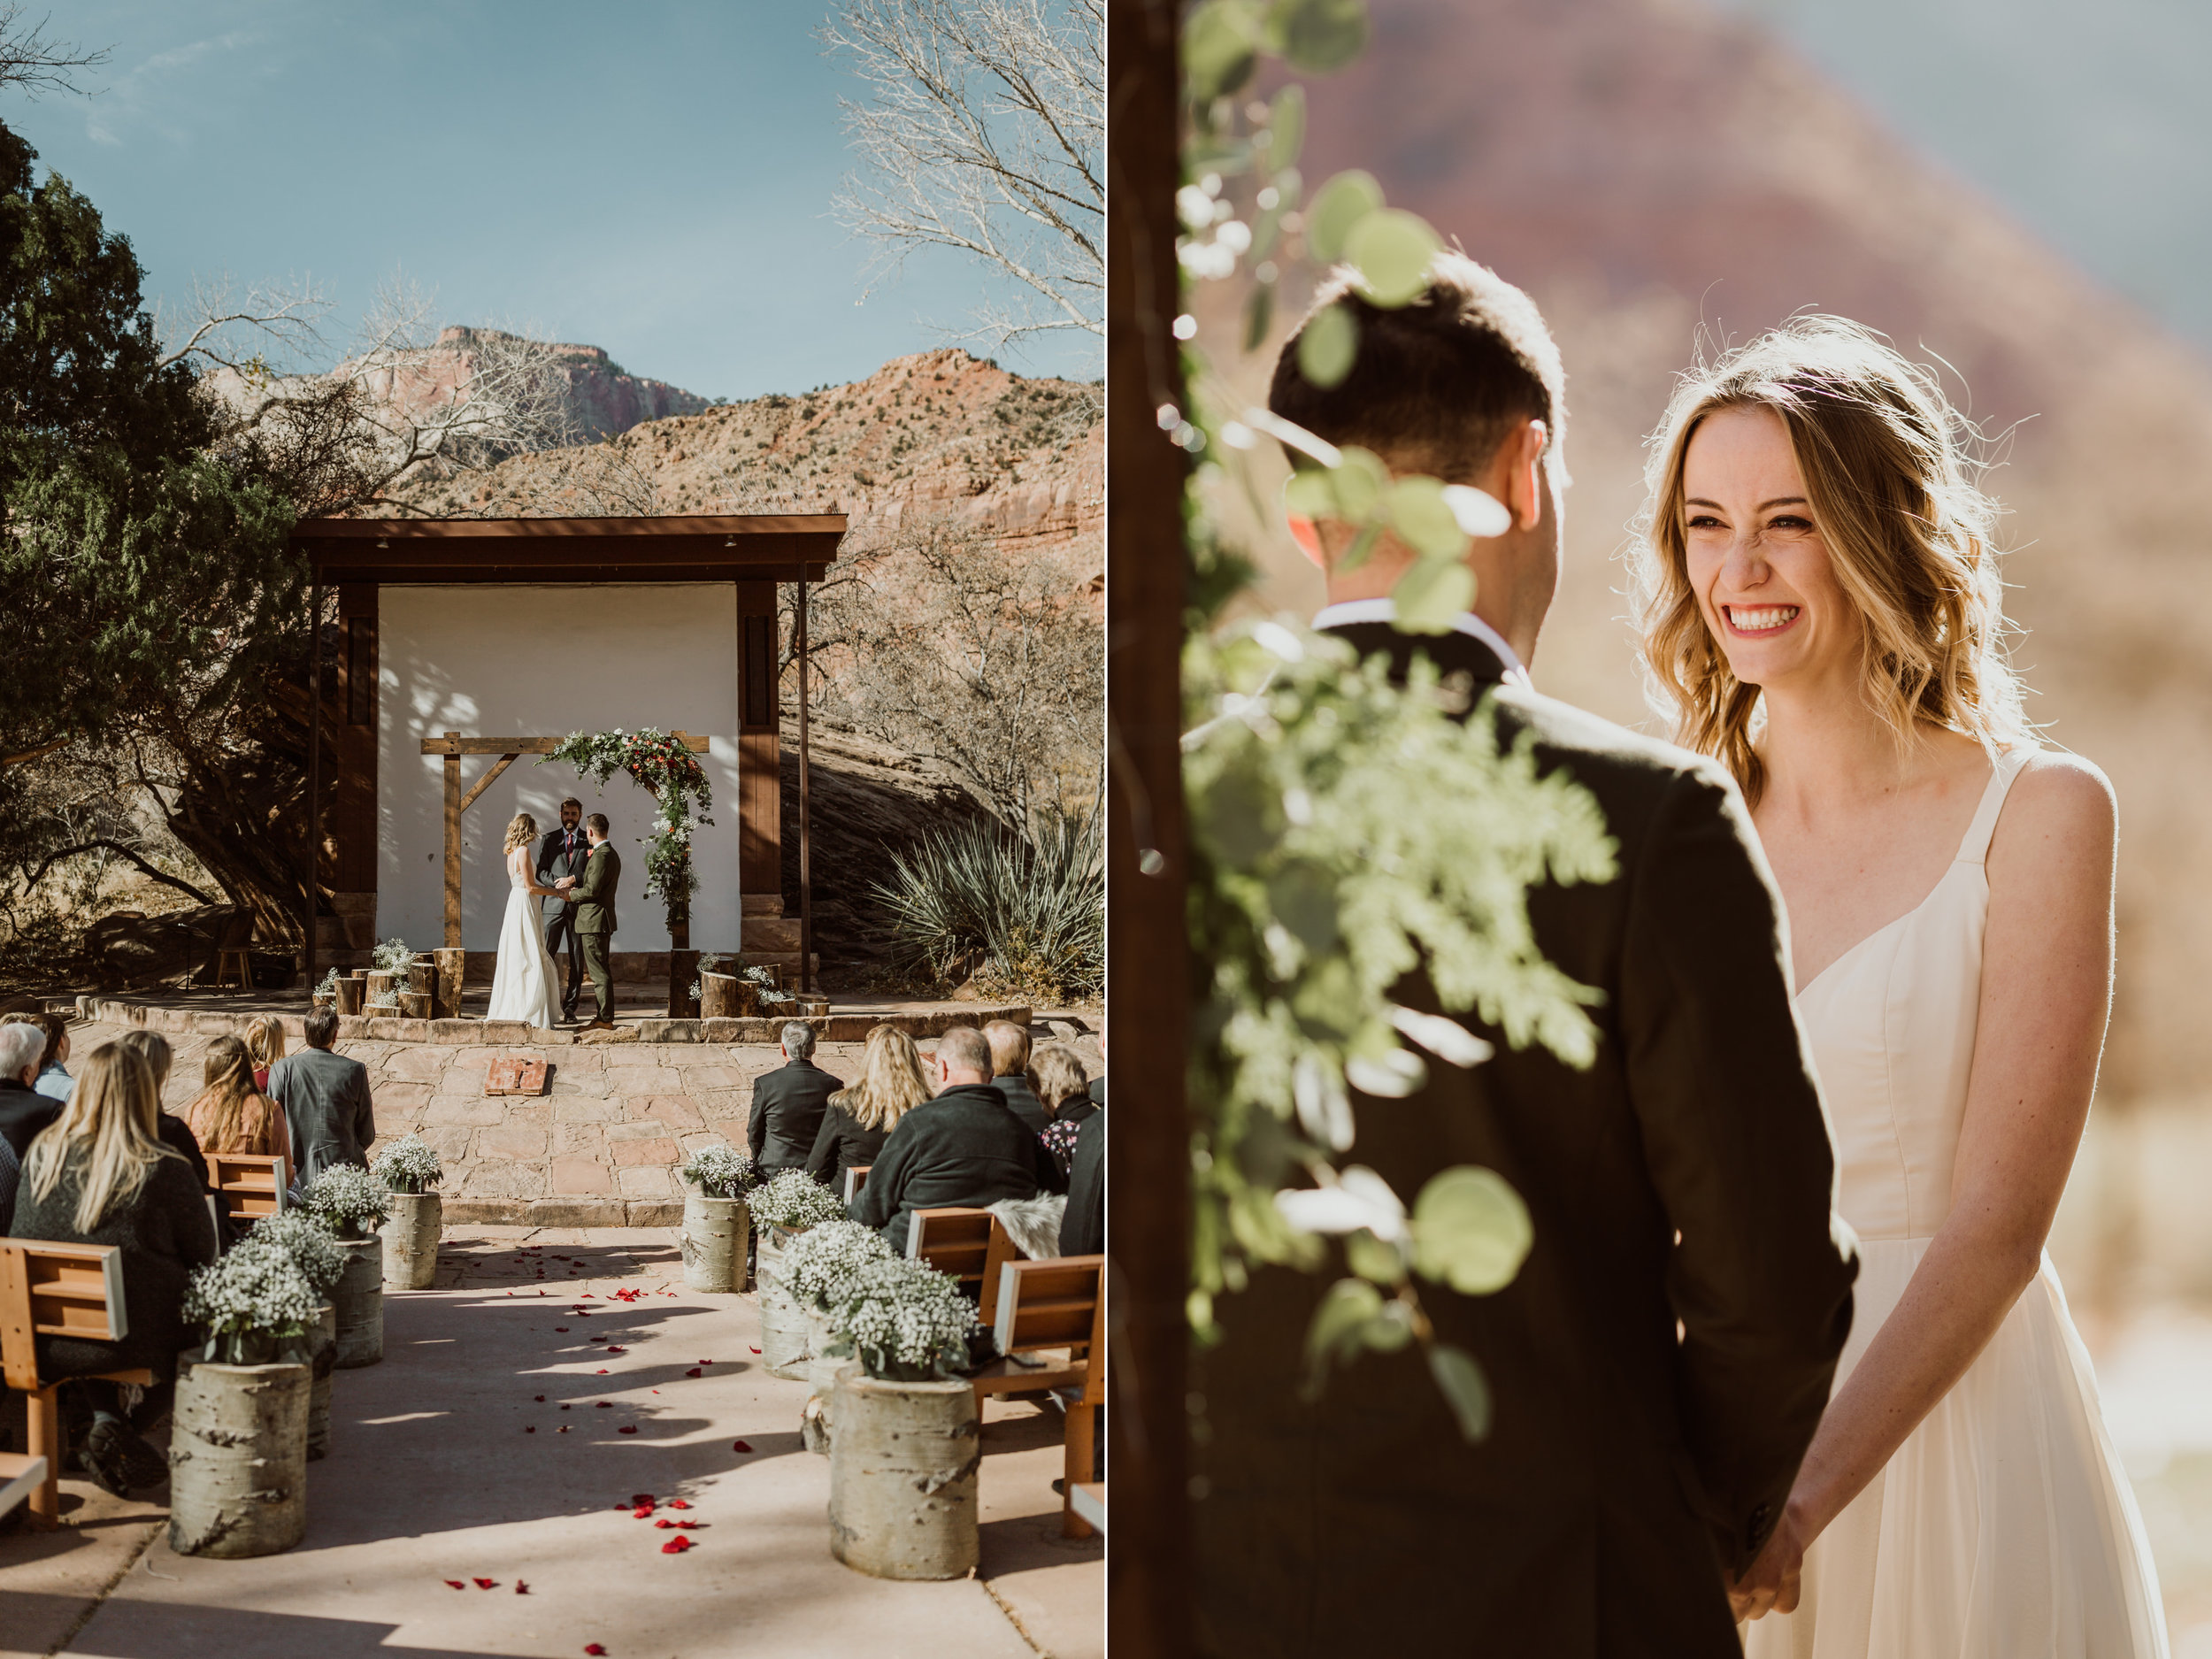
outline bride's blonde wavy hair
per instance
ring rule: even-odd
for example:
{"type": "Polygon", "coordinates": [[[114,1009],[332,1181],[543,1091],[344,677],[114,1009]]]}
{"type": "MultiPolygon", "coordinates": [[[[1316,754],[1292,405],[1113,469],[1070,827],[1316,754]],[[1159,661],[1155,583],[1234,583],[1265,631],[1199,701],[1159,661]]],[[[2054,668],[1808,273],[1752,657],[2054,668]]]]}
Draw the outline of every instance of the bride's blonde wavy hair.
{"type": "Polygon", "coordinates": [[[505,832],[503,852],[510,854],[518,848],[529,846],[537,835],[537,827],[532,815],[518,812],[510,821],[505,832]]]}
{"type": "Polygon", "coordinates": [[[1632,556],[1632,595],[1654,709],[1673,719],[1677,742],[1724,762],[1755,806],[1763,790],[1764,767],[1752,743],[1763,691],[1737,680],[1705,620],[1686,574],[1683,472],[1687,446],[1703,419],[1720,409],[1767,407],[1783,420],[1834,576],[1856,608],[1863,629],[1865,697],[1906,749],[1924,720],[1972,737],[1994,754],[2026,735],[2020,683],[2006,657],[2001,583],[1991,543],[1998,507],[1977,483],[1978,432],[1947,399],[1933,372],[1907,360],[1874,332],[1841,318],[1807,315],[1684,373],[1647,449],[1646,498],[1632,556]]]}

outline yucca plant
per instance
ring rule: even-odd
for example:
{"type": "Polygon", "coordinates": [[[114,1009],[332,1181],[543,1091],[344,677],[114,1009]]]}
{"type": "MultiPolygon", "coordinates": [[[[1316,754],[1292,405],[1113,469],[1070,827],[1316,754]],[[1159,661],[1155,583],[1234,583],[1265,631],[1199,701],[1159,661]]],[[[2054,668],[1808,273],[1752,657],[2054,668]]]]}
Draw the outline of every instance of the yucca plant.
{"type": "Polygon", "coordinates": [[[988,820],[972,820],[948,831],[929,832],[906,851],[891,853],[892,876],[873,889],[891,931],[895,968],[944,988],[974,974],[1006,991],[1043,1002],[1092,1000],[1102,994],[1104,876],[1100,824],[1094,814],[1049,819],[1027,841],[988,820]]]}

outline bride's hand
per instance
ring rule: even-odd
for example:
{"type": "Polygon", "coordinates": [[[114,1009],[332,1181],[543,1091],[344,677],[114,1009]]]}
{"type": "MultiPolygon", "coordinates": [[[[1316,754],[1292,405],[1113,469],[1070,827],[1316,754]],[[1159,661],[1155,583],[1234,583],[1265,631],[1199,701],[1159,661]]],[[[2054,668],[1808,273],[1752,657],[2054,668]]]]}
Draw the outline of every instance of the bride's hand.
{"type": "Polygon", "coordinates": [[[1763,1549],[1742,1578],[1729,1584],[1728,1592],[1734,1617],[1740,1623],[1760,1617],[1770,1611],[1791,1613],[1798,1607],[1804,1551],[1812,1540],[1812,1533],[1794,1505],[1785,1504],[1783,1515],[1763,1549]]]}

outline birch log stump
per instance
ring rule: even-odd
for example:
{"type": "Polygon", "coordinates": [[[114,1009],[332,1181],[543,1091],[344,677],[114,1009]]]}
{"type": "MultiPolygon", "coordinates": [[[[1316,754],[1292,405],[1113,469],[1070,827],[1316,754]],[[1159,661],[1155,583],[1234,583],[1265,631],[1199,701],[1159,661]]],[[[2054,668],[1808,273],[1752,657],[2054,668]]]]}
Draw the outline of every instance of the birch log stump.
{"type": "Polygon", "coordinates": [[[337,1319],[335,1365],[338,1369],[361,1368],[380,1363],[383,1356],[382,1247],[375,1237],[365,1240],[338,1240],[338,1247],[348,1257],[346,1271],[332,1295],[337,1319]]]}
{"type": "Polygon", "coordinates": [[[871,1379],[855,1364],[839,1373],[833,1388],[830,1515],[833,1554],[849,1567],[882,1578],[939,1580],[963,1578],[979,1564],[977,1473],[979,1458],[979,1425],[972,1388],[966,1381],[908,1383],[871,1379]]]}
{"type": "Polygon", "coordinates": [[[171,1448],[170,1544],[178,1554],[234,1558],[276,1554],[300,1542],[305,1532],[305,1462],[311,1367],[305,1364],[229,1365],[191,1363],[181,1366],[175,1396],[171,1448]]]}
{"type": "Polygon", "coordinates": [[[305,1460],[317,1461],[327,1455],[337,1330],[335,1305],[326,1303],[319,1310],[319,1319],[311,1342],[311,1383],[308,1405],[305,1460]]]}
{"type": "Polygon", "coordinates": [[[412,1194],[395,1193],[388,1194],[390,1214],[380,1231],[383,1286],[388,1289],[415,1290],[430,1288],[434,1286],[442,1231],[442,1201],[436,1193],[412,1194]]]}
{"type": "Polygon", "coordinates": [[[744,1199],[711,1197],[695,1190],[687,1192],[681,1246],[686,1286],[693,1289],[715,1294],[735,1294],[748,1288],[745,1256],[751,1230],[750,1214],[744,1199]]]}
{"type": "Polygon", "coordinates": [[[810,1393],[802,1410],[800,1429],[803,1445],[807,1450],[823,1455],[830,1455],[833,1419],[831,1409],[833,1393],[837,1376],[847,1367],[857,1364],[851,1356],[830,1357],[824,1352],[835,1338],[827,1315],[809,1309],[810,1349],[805,1372],[810,1393]]]}
{"type": "Polygon", "coordinates": [[[762,1363],[774,1376],[793,1380],[803,1379],[810,1353],[810,1325],[806,1312],[779,1284],[764,1280],[759,1295],[762,1363]]]}

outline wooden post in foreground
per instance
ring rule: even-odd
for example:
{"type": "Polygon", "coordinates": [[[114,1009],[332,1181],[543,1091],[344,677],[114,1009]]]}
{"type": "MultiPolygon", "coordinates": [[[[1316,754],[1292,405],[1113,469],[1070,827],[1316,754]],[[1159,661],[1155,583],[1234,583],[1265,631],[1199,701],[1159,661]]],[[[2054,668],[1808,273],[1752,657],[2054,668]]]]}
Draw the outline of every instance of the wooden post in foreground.
{"type": "Polygon", "coordinates": [[[307,989],[311,998],[319,974],[318,903],[320,830],[319,772],[321,691],[320,611],[322,589],[319,566],[311,574],[309,706],[309,743],[304,872],[305,897],[303,958],[307,989]]]}
{"type": "MultiPolygon", "coordinates": [[[[449,949],[462,948],[462,872],[461,815],[463,810],[459,751],[449,749],[443,757],[444,878],[443,918],[444,945],[449,949]]],[[[461,734],[455,731],[443,733],[448,740],[458,740],[461,734]]]]}

